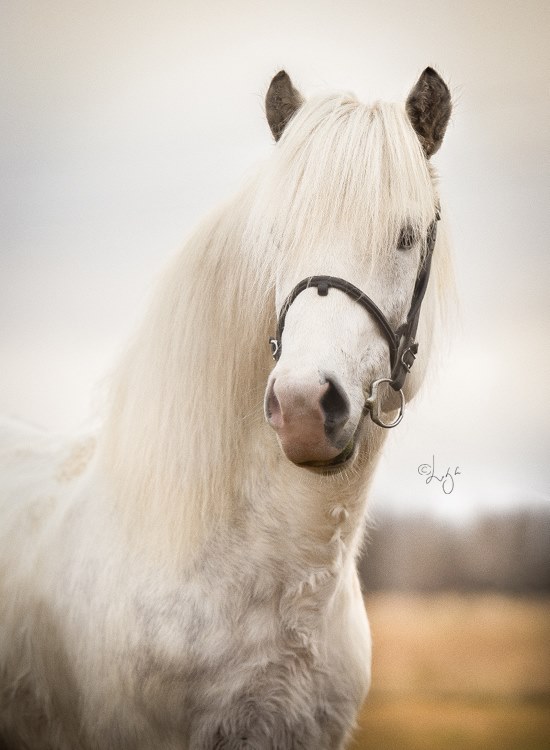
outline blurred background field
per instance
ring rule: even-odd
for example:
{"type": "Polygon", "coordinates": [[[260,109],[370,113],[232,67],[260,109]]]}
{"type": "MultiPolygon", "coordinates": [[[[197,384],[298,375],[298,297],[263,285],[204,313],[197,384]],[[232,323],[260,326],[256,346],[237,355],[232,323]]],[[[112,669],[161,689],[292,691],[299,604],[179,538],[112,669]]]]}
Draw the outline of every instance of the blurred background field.
{"type": "Polygon", "coordinates": [[[364,706],[351,750],[378,748],[397,750],[465,749],[479,750],[549,750],[550,740],[550,596],[532,598],[493,594],[426,594],[378,593],[365,596],[373,637],[373,681],[371,693],[364,706]]]}
{"type": "Polygon", "coordinates": [[[373,640],[372,690],[362,710],[351,749],[426,750],[447,749],[482,750],[546,750],[550,747],[550,514],[543,507],[514,513],[480,517],[465,525],[418,517],[385,517],[371,532],[371,542],[360,564],[373,640]]]}

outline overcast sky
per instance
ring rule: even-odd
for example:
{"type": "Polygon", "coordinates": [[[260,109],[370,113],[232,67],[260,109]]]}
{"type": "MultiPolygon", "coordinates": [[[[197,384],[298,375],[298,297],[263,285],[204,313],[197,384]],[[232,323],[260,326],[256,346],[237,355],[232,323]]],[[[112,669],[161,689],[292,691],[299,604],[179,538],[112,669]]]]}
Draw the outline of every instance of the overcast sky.
{"type": "Polygon", "coordinates": [[[0,27],[2,134],[0,141],[1,207],[0,302],[0,410],[57,430],[78,430],[94,410],[94,385],[102,380],[141,314],[157,273],[203,214],[235,190],[257,161],[268,156],[273,144],[263,114],[263,96],[272,75],[284,66],[305,95],[332,90],[350,90],[364,100],[403,100],[424,66],[433,65],[450,82],[456,109],[443,146],[434,161],[440,173],[444,206],[452,231],[462,321],[441,367],[401,426],[390,435],[374,489],[378,502],[404,507],[431,507],[455,514],[477,506],[550,499],[549,315],[550,275],[549,242],[550,2],[370,0],[194,3],[145,0],[85,3],[72,0],[22,1],[3,5],[0,27]],[[438,469],[460,467],[454,492],[446,497],[436,485],[425,486],[416,468],[434,455],[438,469]]]}

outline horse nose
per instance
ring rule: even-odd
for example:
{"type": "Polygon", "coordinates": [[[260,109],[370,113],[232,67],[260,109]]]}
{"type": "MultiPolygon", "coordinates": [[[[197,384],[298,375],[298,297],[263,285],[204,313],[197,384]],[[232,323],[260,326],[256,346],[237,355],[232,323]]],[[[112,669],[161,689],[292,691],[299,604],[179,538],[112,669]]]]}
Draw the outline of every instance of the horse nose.
{"type": "Polygon", "coordinates": [[[349,401],[344,391],[334,378],[321,378],[316,374],[312,377],[297,379],[289,375],[277,376],[268,386],[265,402],[266,419],[278,435],[283,450],[289,459],[297,464],[315,461],[329,461],[337,456],[341,451],[343,446],[339,440],[343,427],[348,421],[350,412],[349,401]]]}

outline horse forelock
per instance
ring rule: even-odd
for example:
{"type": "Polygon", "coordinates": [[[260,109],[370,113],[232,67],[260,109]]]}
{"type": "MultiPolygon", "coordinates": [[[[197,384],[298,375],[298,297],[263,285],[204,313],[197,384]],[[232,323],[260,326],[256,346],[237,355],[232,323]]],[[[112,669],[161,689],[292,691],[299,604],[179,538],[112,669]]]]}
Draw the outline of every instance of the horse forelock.
{"type": "Polygon", "coordinates": [[[356,263],[358,245],[364,254],[364,261],[379,264],[392,252],[401,229],[406,225],[422,237],[433,219],[438,198],[432,172],[403,105],[385,103],[363,104],[347,96],[335,96],[313,99],[305,103],[296,114],[275,149],[272,160],[267,164],[253,203],[247,230],[251,246],[257,248],[266,263],[288,264],[300,257],[316,255],[320,242],[345,236],[356,263]]]}

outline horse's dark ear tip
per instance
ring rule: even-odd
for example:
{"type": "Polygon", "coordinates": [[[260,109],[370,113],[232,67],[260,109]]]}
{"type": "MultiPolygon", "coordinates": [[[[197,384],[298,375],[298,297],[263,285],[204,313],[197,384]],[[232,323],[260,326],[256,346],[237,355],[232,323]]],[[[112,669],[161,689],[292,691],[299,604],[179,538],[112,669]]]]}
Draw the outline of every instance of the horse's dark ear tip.
{"type": "Polygon", "coordinates": [[[289,78],[288,74],[287,73],[284,69],[282,69],[273,77],[272,82],[280,81],[284,78],[289,78]]]}
{"type": "Polygon", "coordinates": [[[449,88],[439,73],[435,69],[430,66],[426,67],[421,76],[424,79],[428,79],[432,82],[438,82],[442,84],[447,89],[449,88]]]}
{"type": "Polygon", "coordinates": [[[272,133],[276,141],[279,140],[288,122],[302,103],[302,97],[294,87],[290,78],[285,70],[281,70],[273,77],[265,97],[266,117],[272,133]]]}

